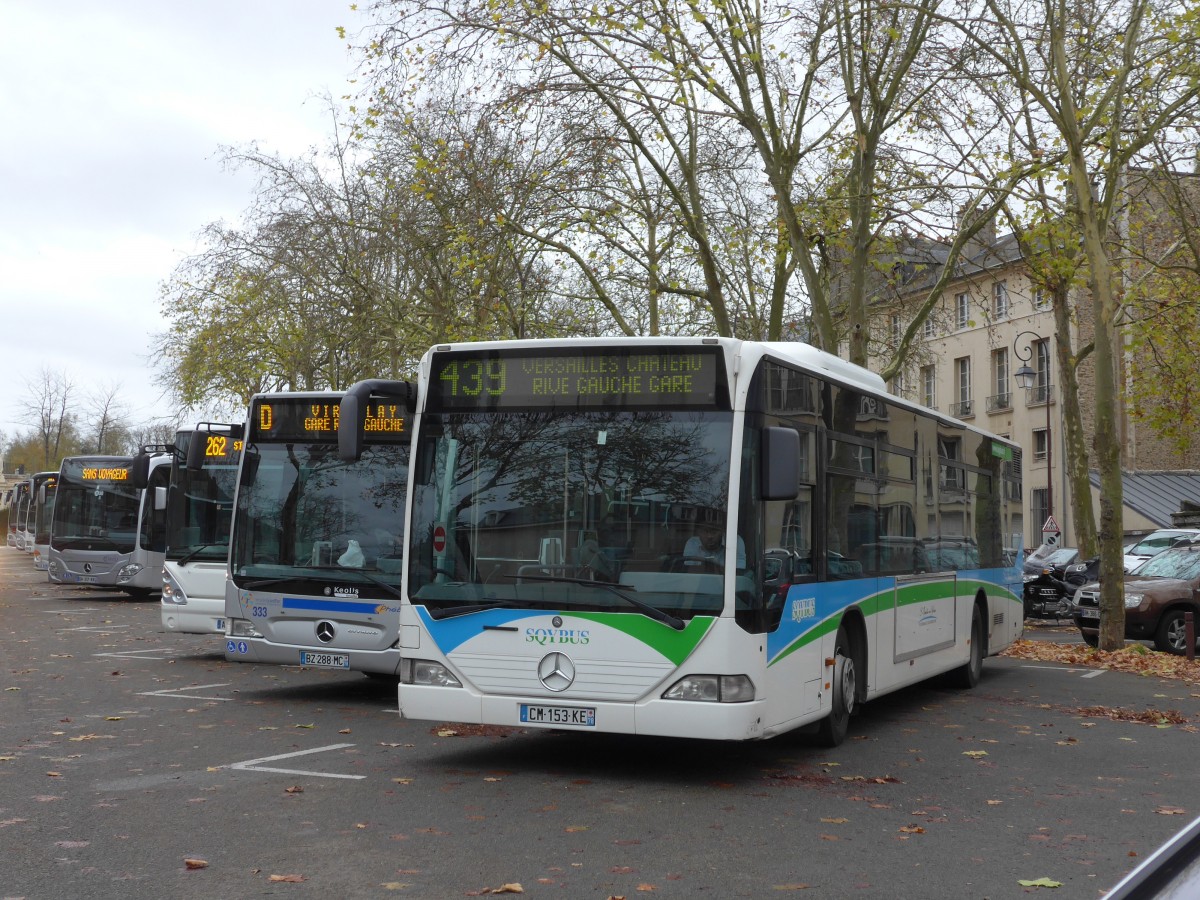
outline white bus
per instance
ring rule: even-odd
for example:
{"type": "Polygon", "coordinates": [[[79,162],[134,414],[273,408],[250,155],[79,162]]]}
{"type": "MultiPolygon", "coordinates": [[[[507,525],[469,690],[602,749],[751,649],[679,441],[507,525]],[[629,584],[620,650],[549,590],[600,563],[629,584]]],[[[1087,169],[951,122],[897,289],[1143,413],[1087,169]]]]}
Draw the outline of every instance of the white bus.
{"type": "Polygon", "coordinates": [[[225,634],[225,590],[234,496],[244,431],[244,425],[202,422],[194,428],[178,430],[172,447],[169,484],[166,501],[167,547],[162,575],[161,616],[163,627],[168,631],[203,634],[225,634]]]}
{"type": "Polygon", "coordinates": [[[35,474],[31,482],[31,504],[32,508],[29,518],[32,534],[32,552],[35,569],[45,572],[48,568],[49,554],[49,543],[53,508],[58,478],[58,471],[48,471],[35,474]]]}
{"type": "Polygon", "coordinates": [[[32,478],[26,478],[15,486],[10,511],[9,544],[22,551],[26,550],[26,540],[28,536],[28,516],[31,505],[31,498],[32,478]]]}
{"type": "Polygon", "coordinates": [[[283,664],[350,671],[395,678],[398,666],[398,614],[403,563],[403,533],[410,445],[409,419],[415,391],[405,382],[367,382],[346,392],[260,394],[251,400],[237,486],[226,597],[226,658],[231,661],[283,664]],[[365,414],[366,442],[360,456],[346,463],[338,455],[338,423],[344,409],[358,422],[365,414]]]}
{"type": "Polygon", "coordinates": [[[759,739],[809,725],[826,745],[840,744],[860,703],[939,674],[966,688],[980,679],[984,658],[1010,645],[1022,632],[1020,450],[1009,441],[888,394],[878,376],[803,344],[708,338],[626,338],[448,344],[430,349],[420,364],[404,603],[401,607],[400,714],[411,719],[733,740],[759,739]],[[926,551],[950,541],[971,545],[973,551],[955,556],[926,551]]]}
{"type": "Polygon", "coordinates": [[[134,456],[79,456],[65,458],[61,463],[52,520],[48,571],[51,582],[102,588],[114,588],[141,599],[161,591],[165,543],[165,492],[155,490],[168,486],[171,455],[160,451],[149,460],[149,473],[144,490],[134,486],[134,456]]]}

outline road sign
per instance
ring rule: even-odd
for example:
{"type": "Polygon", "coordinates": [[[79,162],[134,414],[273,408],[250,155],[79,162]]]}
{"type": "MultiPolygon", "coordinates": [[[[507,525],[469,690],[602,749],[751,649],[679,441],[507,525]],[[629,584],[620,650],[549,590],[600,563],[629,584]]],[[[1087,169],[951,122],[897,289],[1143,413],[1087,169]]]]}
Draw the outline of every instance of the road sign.
{"type": "Polygon", "coordinates": [[[1061,531],[1053,515],[1049,515],[1042,529],[1043,534],[1052,533],[1060,533],[1061,531]]]}
{"type": "Polygon", "coordinates": [[[446,544],[446,532],[445,527],[441,525],[437,525],[433,531],[432,542],[434,551],[440,554],[445,550],[446,544]]]}

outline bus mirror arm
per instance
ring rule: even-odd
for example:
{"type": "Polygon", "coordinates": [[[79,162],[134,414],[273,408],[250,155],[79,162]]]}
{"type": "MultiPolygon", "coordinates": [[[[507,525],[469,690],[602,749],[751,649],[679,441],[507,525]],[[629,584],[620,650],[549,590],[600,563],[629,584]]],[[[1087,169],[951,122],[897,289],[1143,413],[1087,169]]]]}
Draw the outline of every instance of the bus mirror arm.
{"type": "Polygon", "coordinates": [[[368,401],[373,394],[402,400],[410,412],[416,407],[416,389],[410,382],[376,379],[367,379],[356,383],[347,389],[340,402],[338,425],[338,457],[345,462],[353,462],[361,458],[363,443],[363,429],[368,401]]]}
{"type": "Polygon", "coordinates": [[[763,428],[761,450],[761,492],[763,500],[794,500],[799,494],[800,441],[798,432],[791,428],[771,426],[763,428]]]}

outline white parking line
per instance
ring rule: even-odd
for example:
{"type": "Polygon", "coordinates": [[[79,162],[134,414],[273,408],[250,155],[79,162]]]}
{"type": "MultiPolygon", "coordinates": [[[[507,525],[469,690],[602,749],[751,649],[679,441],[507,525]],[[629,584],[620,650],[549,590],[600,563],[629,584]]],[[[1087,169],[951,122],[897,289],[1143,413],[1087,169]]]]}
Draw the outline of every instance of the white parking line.
{"type": "Polygon", "coordinates": [[[343,743],[318,748],[251,760],[218,767],[247,771],[259,771],[280,774],[302,775],[306,776],[355,780],[361,780],[367,777],[362,775],[352,775],[281,768],[264,766],[259,764],[280,760],[329,751],[353,747],[353,743],[343,743]]]}
{"type": "Polygon", "coordinates": [[[182,651],[176,651],[166,648],[154,648],[150,649],[93,653],[94,657],[108,657],[130,659],[164,660],[175,656],[182,655],[182,651]],[[148,654],[166,654],[154,656],[148,654]]]}
{"type": "Polygon", "coordinates": [[[228,686],[228,682],[202,685],[194,685],[183,688],[167,689],[150,692],[137,692],[142,696],[161,696],[214,701],[228,701],[232,699],[227,697],[210,697],[181,693],[182,691],[199,690],[228,686]]]}
{"type": "Polygon", "coordinates": [[[68,609],[48,610],[40,610],[45,614],[57,615],[70,614],[76,614],[100,611],[100,608],[92,607],[73,607],[68,609]]]}
{"type": "Polygon", "coordinates": [[[1109,670],[1102,669],[1086,669],[1082,670],[1073,668],[1065,668],[1054,666],[1045,666],[1023,665],[1022,668],[1039,669],[1063,672],[1071,674],[1082,672],[1087,673],[1080,676],[1082,678],[1094,678],[1100,676],[1109,670]]]}

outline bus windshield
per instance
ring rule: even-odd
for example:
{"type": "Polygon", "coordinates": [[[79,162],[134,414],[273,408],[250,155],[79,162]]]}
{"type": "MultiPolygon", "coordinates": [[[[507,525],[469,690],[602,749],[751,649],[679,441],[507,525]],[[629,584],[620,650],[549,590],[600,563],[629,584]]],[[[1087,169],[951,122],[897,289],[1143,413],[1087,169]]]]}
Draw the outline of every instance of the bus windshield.
{"type": "MultiPolygon", "coordinates": [[[[415,469],[423,474],[414,487],[408,589],[411,602],[425,606],[435,618],[496,606],[599,611],[634,611],[648,606],[677,618],[720,613],[723,601],[725,504],[729,489],[732,414],[728,412],[643,410],[526,412],[508,411],[425,414],[415,469]],[[707,530],[708,551],[701,551],[698,534],[707,530]]],[[[738,566],[744,566],[744,551],[738,546],[738,566]]]]}
{"type": "Polygon", "coordinates": [[[168,539],[167,559],[175,561],[207,560],[223,562],[227,557],[233,510],[233,499],[237,478],[238,454],[232,450],[233,440],[223,439],[232,448],[222,455],[205,456],[202,470],[191,470],[186,465],[187,441],[208,439],[208,432],[186,433],[177,436],[174,457],[173,488],[170,502],[176,506],[167,517],[168,539]]]}
{"type": "Polygon", "coordinates": [[[236,584],[247,590],[294,579],[384,584],[398,589],[402,573],[403,523],[409,449],[407,444],[368,444],[360,460],[349,464],[338,459],[336,442],[266,442],[246,443],[234,527],[235,541],[229,565],[236,584]]]}
{"type": "Polygon", "coordinates": [[[138,491],[128,480],[128,460],[118,466],[84,459],[64,461],[54,504],[51,543],[57,550],[72,549],[112,550],[122,553],[132,552],[137,538],[139,503],[138,491]],[[121,478],[109,478],[118,474],[121,478]]]}

